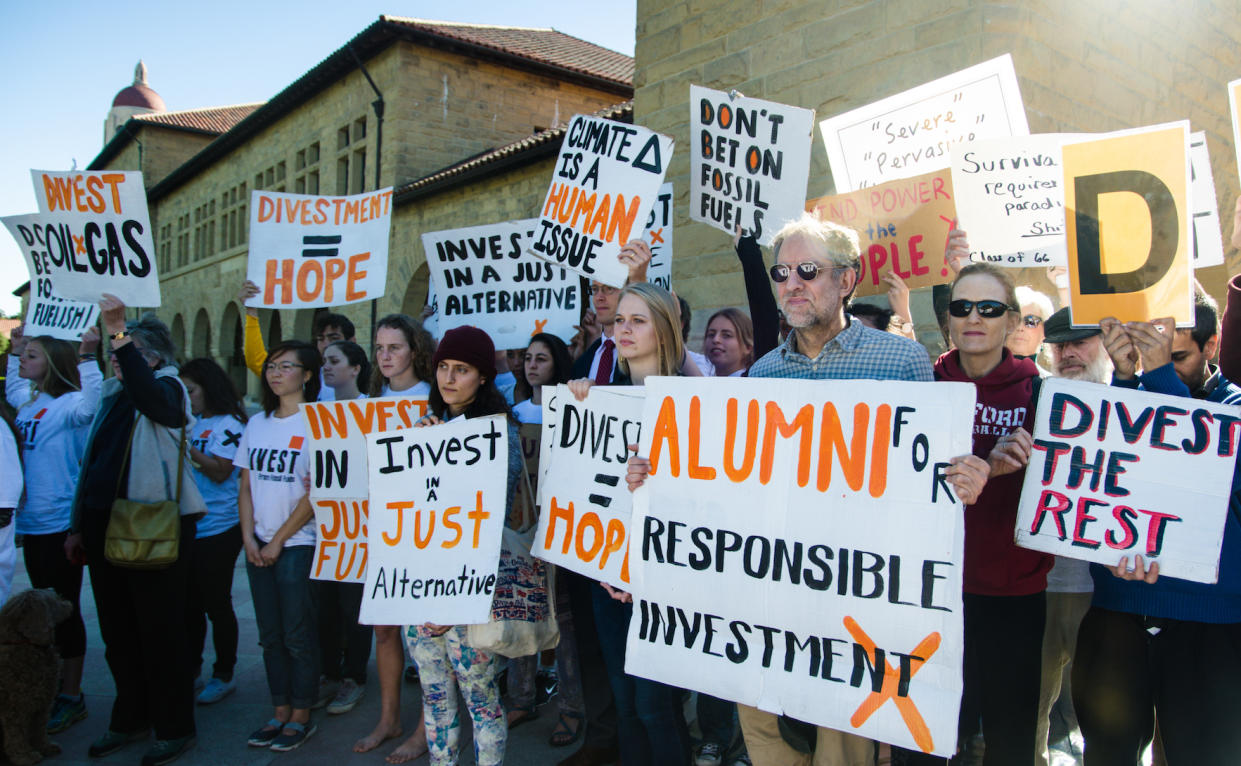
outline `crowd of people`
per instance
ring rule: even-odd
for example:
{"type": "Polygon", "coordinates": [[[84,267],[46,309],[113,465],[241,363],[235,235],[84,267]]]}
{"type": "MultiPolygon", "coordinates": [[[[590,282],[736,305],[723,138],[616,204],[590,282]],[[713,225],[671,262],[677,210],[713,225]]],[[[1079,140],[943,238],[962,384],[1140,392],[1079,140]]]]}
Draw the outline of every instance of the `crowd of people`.
{"type": "MultiPolygon", "coordinates": [[[[367,353],[348,317],[328,312],[316,317],[313,338],[264,345],[255,310],[247,310],[244,358],[260,382],[259,407],[250,413],[226,371],[207,357],[179,363],[168,328],[153,315],[127,320],[125,305],[109,294],[100,301],[100,324],[77,343],[13,332],[0,448],[0,603],[7,594],[19,549],[33,587],[53,589],[74,607],[54,635],[64,666],[47,731],[60,732],[88,716],[80,684],[87,639],[79,605],[84,566],[89,574],[107,662],[117,689],[106,733],[89,747],[90,757],[105,757],[155,733],[143,766],[172,762],[196,741],[195,705],[219,704],[237,689],[238,620],[230,596],[237,556],[243,553],[272,708],[247,742],[276,752],[296,749],[317,732],[316,710],[350,712],[364,695],[373,645],[380,696],[379,721],[359,729],[356,753],[396,741],[386,761],[400,764],[428,754],[436,766],[459,762],[461,695],[470,718],[475,763],[490,766],[504,762],[508,731],[539,716],[541,678],[556,677],[554,747],[580,746],[560,766],[751,763],[757,766],[871,766],[880,754],[873,741],[698,693],[695,729],[686,724],[685,690],[625,672],[626,639],[634,601],[624,590],[562,569],[553,581],[560,641],[553,655],[507,658],[473,647],[463,625],[368,626],[358,621],[363,585],[310,579],[316,533],[310,498],[303,402],[385,396],[426,397],[429,413],[416,425],[429,428],[452,419],[502,415],[509,419],[508,499],[514,503],[523,469],[518,424],[541,422],[544,387],[565,384],[581,399],[592,386],[642,386],[651,375],[972,382],[983,410],[1012,412],[1004,432],[976,421],[972,453],[954,458],[945,475],[964,506],[964,657],[958,764],[980,748],[986,766],[1046,765],[1052,706],[1076,710],[1088,765],[1136,765],[1159,732],[1156,756],[1171,764],[1229,764],[1241,749],[1236,682],[1241,679],[1241,485],[1234,481],[1217,583],[1206,585],[1165,577],[1139,557],[1108,568],[1017,547],[1013,532],[1042,379],[1059,377],[1229,403],[1241,402],[1241,311],[1231,306],[1221,325],[1214,302],[1198,288],[1193,330],[1180,330],[1163,318],[1074,329],[1064,301],[1013,283],[1012,271],[970,261],[967,233],[953,232],[946,255],[956,278],[934,292],[948,351],[933,360],[916,338],[908,290],[896,274],[886,276],[888,307],[851,300],[860,274],[859,242],[854,231],[804,215],[774,236],[770,269],[752,237],[734,241],[750,309],[722,308],[707,319],[701,352],[688,348],[690,310],[684,300],[645,279],[651,252],[640,239],[625,245],[619,258],[630,270],[625,287],[589,284],[590,306],[572,342],[547,333],[533,335],[525,349],[496,349],[486,331],[468,326],[447,330],[437,343],[418,318],[393,313],[377,321],[367,353]],[[106,544],[117,501],[173,501],[180,510],[177,559],[157,571],[118,566],[106,544]],[[404,678],[420,681],[423,713],[407,737],[400,721],[404,678]],[[209,625],[215,661],[205,678],[203,664],[209,625]]],[[[892,747],[892,764],[947,763],[945,759],[892,747]]],[[[642,485],[650,465],[640,454],[627,467],[629,488],[642,485]]]]}

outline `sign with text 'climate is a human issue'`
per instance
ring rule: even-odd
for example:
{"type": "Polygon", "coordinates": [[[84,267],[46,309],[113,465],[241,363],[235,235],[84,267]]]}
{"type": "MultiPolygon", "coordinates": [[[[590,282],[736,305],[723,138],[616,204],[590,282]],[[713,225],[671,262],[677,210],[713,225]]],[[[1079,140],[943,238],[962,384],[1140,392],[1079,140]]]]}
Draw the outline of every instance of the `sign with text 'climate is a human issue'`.
{"type": "Polygon", "coordinates": [[[136,171],[88,171],[56,172],[31,170],[40,216],[32,228],[33,237],[46,255],[44,262],[55,293],[65,299],[96,303],[104,292],[113,294],[127,305],[135,307],[160,307],[161,301],[154,247],[142,174],[136,171]]]}
{"type": "Polygon", "coordinates": [[[259,293],[245,304],[249,306],[276,308],[306,308],[339,306],[383,297],[387,274],[392,188],[351,196],[318,196],[254,190],[251,196],[251,209],[247,278],[261,287],[259,293]]]}
{"type": "Polygon", "coordinates": [[[1057,378],[1048,378],[1042,386],[1034,431],[1034,448],[1024,478],[1015,537],[1020,546],[1115,567],[1123,555],[1132,565],[1135,555],[1159,564],[1160,575],[1208,583],[1218,581],[1220,551],[1237,455],[1241,407],[1057,378]]]}
{"type": "Polygon", "coordinates": [[[717,379],[708,387],[684,378],[647,378],[640,453],[649,456],[652,472],[635,494],[630,559],[635,604],[627,645],[626,671],[820,725],[943,756],[955,752],[962,679],[962,611],[963,511],[944,475],[952,457],[970,453],[975,390],[971,385],[947,383],[717,379]]]}
{"type": "Polygon", "coordinates": [[[900,178],[917,175],[949,166],[949,151],[954,144],[982,139],[1029,134],[1028,125],[1011,57],[1006,54],[873,103],[819,122],[837,193],[846,192],[900,178]]]}
{"type": "Polygon", "coordinates": [[[301,405],[310,438],[309,446],[311,481],[310,497],[315,516],[317,534],[315,560],[311,570],[311,579],[359,582],[363,580],[367,566],[367,529],[369,484],[367,467],[366,434],[385,433],[410,428],[427,410],[427,400],[407,397],[390,397],[308,403],[301,405]]]}
{"type": "Polygon", "coordinates": [[[436,299],[439,303],[438,331],[442,333],[462,325],[473,325],[488,332],[498,350],[524,348],[534,333],[549,332],[568,342],[575,333],[581,314],[580,280],[578,275],[552,263],[525,256],[537,224],[537,218],[425,233],[421,237],[436,299]]]}
{"type": "Polygon", "coordinates": [[[888,288],[882,277],[889,271],[895,272],[911,289],[950,282],[951,274],[945,259],[947,236],[954,226],[957,215],[951,175],[947,168],[917,177],[892,181],[853,192],[814,199],[806,202],[806,209],[820,218],[853,228],[859,233],[862,271],[855,293],[858,297],[884,293],[888,288]]]}
{"type": "Polygon", "coordinates": [[[810,166],[810,150],[813,139],[814,111],[691,85],[690,90],[691,133],[695,147],[691,154],[690,217],[733,235],[738,226],[743,236],[753,235],[761,245],[767,245],[784,223],[801,215],[810,166]]]}
{"type": "Polygon", "coordinates": [[[660,190],[673,148],[673,139],[644,128],[598,117],[575,115],[568,125],[530,249],[532,254],[593,280],[617,287],[624,286],[629,269],[617,259],[622,245],[639,235],[660,190]]]}
{"type": "Polygon", "coordinates": [[[549,442],[549,465],[541,488],[544,501],[532,552],[542,559],[588,577],[625,589],[629,589],[629,537],[632,498],[625,481],[630,444],[639,444],[643,404],[642,387],[592,387],[585,401],[577,401],[566,385],[557,386],[558,415],[555,422],[544,421],[542,439],[549,442]]]}
{"type": "Polygon", "coordinates": [[[68,300],[59,296],[54,289],[50,275],[52,268],[45,239],[48,227],[40,225],[42,217],[39,213],[0,218],[18,245],[27,266],[31,287],[29,304],[23,318],[25,336],[31,338],[44,335],[71,341],[78,341],[86,330],[95,325],[98,315],[98,303],[68,300]]]}
{"type": "Polygon", "coordinates": [[[371,511],[368,526],[368,564],[359,622],[372,625],[479,624],[490,621],[508,496],[508,429],[504,415],[496,415],[367,436],[371,511]]]}

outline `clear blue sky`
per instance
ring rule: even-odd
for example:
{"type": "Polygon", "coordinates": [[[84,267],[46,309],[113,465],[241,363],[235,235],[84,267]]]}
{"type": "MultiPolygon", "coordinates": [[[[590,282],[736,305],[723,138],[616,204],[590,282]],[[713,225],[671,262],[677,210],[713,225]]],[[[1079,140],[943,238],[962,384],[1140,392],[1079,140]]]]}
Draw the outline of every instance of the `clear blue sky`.
{"type": "MultiPolygon", "coordinates": [[[[40,3],[10,2],[0,12],[0,63],[7,117],[0,121],[0,215],[37,212],[29,169],[68,170],[75,161],[84,168],[102,147],[103,121],[117,91],[130,84],[137,59],[146,61],[150,84],[173,110],[266,101],[383,14],[465,22],[553,28],[633,56],[637,0],[608,3],[554,3],[531,0],[457,0],[451,3],[300,0],[296,2],[259,0],[218,0],[209,4],[123,0],[115,3],[49,0],[40,3]]],[[[0,231],[0,309],[13,313],[20,304],[10,293],[27,279],[23,259],[7,231],[0,231]]]]}

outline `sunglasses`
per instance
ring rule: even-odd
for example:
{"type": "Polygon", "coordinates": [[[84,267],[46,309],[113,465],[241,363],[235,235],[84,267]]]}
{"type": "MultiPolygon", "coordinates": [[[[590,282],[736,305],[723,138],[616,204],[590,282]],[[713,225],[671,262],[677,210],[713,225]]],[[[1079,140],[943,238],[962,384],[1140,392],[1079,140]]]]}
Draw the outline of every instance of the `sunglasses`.
{"type": "Polygon", "coordinates": [[[1036,315],[1029,314],[1022,317],[1022,323],[1025,327],[1032,328],[1036,328],[1044,322],[1043,318],[1036,315]]]}
{"type": "Polygon", "coordinates": [[[1001,301],[993,300],[974,301],[959,299],[951,301],[948,305],[948,313],[952,316],[958,318],[967,318],[976,307],[981,318],[997,318],[1014,309],[1001,301]]]}
{"type": "MultiPolygon", "coordinates": [[[[834,271],[836,267],[823,267],[811,262],[803,262],[795,266],[798,277],[803,281],[810,281],[815,279],[820,272],[834,271]]],[[[769,272],[772,280],[777,283],[782,283],[788,280],[793,267],[783,264],[776,264],[771,267],[769,272]]]]}

